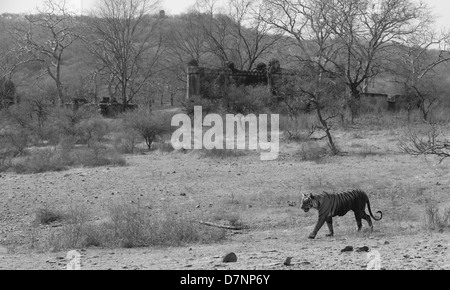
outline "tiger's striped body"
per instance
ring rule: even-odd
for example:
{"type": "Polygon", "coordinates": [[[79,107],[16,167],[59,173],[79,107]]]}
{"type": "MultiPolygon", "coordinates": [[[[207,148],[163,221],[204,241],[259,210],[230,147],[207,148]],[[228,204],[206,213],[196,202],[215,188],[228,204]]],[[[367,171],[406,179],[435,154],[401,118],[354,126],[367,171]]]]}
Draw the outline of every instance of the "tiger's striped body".
{"type": "Polygon", "coordinates": [[[317,209],[319,213],[319,219],[313,231],[308,238],[314,239],[322,226],[326,222],[330,232],[327,236],[333,236],[334,232],[332,222],[332,218],[338,216],[344,216],[351,210],[354,212],[359,232],[362,227],[362,219],[365,219],[368,223],[371,230],[374,230],[370,216],[378,222],[382,217],[382,212],[378,211],[380,218],[375,218],[371,211],[369,199],[366,193],[361,190],[354,190],[345,192],[332,194],[324,192],[324,193],[315,195],[311,194],[307,195],[303,195],[302,204],[301,208],[307,213],[312,208],[317,209]],[[367,204],[370,215],[367,215],[365,211],[366,205],[367,204]]]}

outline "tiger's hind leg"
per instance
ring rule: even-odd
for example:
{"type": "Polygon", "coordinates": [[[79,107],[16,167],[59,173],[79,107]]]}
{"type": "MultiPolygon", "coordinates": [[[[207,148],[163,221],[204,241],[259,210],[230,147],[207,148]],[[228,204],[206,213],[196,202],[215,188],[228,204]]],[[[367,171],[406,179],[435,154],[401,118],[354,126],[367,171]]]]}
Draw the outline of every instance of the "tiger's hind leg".
{"type": "Polygon", "coordinates": [[[362,213],[358,211],[357,211],[353,214],[355,214],[355,218],[357,223],[358,228],[358,232],[360,232],[362,227],[362,213]]]}
{"type": "Polygon", "coordinates": [[[365,213],[365,211],[363,211],[362,214],[362,218],[366,220],[367,221],[370,228],[370,231],[373,232],[373,224],[371,219],[370,216],[365,213]]]}
{"type": "Polygon", "coordinates": [[[334,233],[332,221],[332,217],[328,217],[330,218],[327,218],[326,222],[329,230],[329,234],[325,235],[328,237],[330,237],[334,236],[334,233]]]}

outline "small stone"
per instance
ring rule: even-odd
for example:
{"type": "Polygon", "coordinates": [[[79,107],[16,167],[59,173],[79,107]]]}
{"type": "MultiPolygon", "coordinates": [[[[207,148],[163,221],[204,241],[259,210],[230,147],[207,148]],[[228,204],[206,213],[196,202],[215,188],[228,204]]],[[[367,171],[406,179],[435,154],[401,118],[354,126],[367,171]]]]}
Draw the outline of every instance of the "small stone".
{"type": "Polygon", "coordinates": [[[234,253],[230,253],[226,255],[225,256],[223,259],[223,263],[233,263],[237,262],[237,255],[234,253]]]}
{"type": "Polygon", "coordinates": [[[341,254],[343,252],[351,252],[355,249],[351,246],[346,246],[345,248],[341,250],[341,254]]]}
{"type": "Polygon", "coordinates": [[[282,263],[286,266],[291,266],[292,264],[291,263],[292,257],[287,257],[284,263],[282,263]]]}
{"type": "Polygon", "coordinates": [[[369,252],[369,247],[365,246],[361,247],[360,247],[356,249],[356,252],[369,252]]]}

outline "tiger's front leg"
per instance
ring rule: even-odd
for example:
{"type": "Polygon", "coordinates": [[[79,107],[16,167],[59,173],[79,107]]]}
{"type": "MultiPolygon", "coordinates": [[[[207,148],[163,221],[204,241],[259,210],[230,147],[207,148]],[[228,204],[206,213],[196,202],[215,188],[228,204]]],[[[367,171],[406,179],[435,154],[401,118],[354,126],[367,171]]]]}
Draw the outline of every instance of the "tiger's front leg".
{"type": "Polygon", "coordinates": [[[327,225],[329,230],[329,234],[325,235],[328,237],[330,237],[334,236],[334,233],[332,221],[332,217],[330,217],[326,219],[327,225]]]}
{"type": "Polygon", "coordinates": [[[316,236],[318,232],[325,222],[326,220],[326,218],[323,218],[319,217],[319,219],[312,233],[309,235],[309,239],[315,239],[316,236]]]}

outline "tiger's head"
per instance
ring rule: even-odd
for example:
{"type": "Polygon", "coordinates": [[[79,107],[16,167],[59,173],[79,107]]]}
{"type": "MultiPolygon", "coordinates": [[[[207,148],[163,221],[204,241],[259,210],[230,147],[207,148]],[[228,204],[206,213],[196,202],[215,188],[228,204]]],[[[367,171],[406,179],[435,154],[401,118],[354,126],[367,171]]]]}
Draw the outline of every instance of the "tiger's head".
{"type": "Polygon", "coordinates": [[[306,212],[310,212],[308,211],[312,208],[318,209],[319,205],[319,202],[317,198],[311,193],[309,194],[303,194],[302,200],[301,203],[301,209],[302,209],[306,212]]]}

